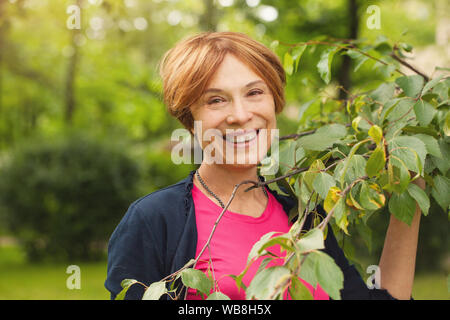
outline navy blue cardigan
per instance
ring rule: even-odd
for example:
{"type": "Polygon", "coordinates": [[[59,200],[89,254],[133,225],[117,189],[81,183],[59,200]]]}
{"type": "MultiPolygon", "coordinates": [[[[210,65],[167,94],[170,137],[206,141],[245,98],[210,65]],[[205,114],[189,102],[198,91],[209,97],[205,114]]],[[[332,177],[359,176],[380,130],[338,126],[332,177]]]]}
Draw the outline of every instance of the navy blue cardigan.
{"type": "MultiPolygon", "coordinates": [[[[190,259],[195,258],[197,239],[197,234],[195,212],[191,190],[193,186],[193,178],[194,170],[187,178],[175,184],[147,195],[133,202],[110,238],[108,249],[108,257],[107,278],[104,285],[111,293],[111,300],[122,290],[120,283],[124,279],[135,279],[147,285],[160,280],[184,266],[190,259]]],[[[329,228],[323,251],[330,255],[341,269],[344,276],[344,286],[341,292],[342,299],[394,299],[387,291],[382,289],[369,289],[354,266],[349,264],[342,250],[338,245],[331,228],[329,228]]],[[[270,190],[287,213],[296,205],[294,200],[270,190]]],[[[136,283],[127,292],[126,299],[141,299],[144,292],[144,287],[136,283]]],[[[306,230],[311,227],[307,221],[305,225],[306,230]]]]}

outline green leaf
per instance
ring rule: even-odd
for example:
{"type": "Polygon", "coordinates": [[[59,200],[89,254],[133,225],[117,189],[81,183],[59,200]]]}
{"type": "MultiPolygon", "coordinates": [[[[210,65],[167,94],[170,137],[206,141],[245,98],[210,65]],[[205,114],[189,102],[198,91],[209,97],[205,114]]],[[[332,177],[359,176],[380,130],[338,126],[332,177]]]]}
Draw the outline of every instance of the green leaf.
{"type": "Polygon", "coordinates": [[[384,167],[386,162],[385,152],[384,151],[384,147],[382,146],[378,146],[372,153],[368,160],[365,168],[367,176],[371,177],[376,176],[377,176],[384,167]]]}
{"type": "Polygon", "coordinates": [[[444,159],[442,154],[438,143],[436,139],[429,135],[423,134],[417,134],[413,136],[421,140],[425,145],[427,152],[432,155],[439,158],[444,159]]]}
{"type": "Polygon", "coordinates": [[[420,166],[423,168],[425,161],[427,150],[424,143],[419,139],[415,137],[411,136],[397,136],[388,142],[388,149],[391,156],[397,157],[403,161],[408,169],[409,170],[419,173],[421,171],[420,166]],[[418,164],[417,160],[421,161],[418,164]]]}
{"type": "Polygon", "coordinates": [[[438,175],[433,178],[433,181],[434,185],[432,189],[432,194],[434,198],[437,202],[443,209],[445,211],[447,211],[449,207],[450,203],[450,179],[446,177],[438,175]]]}
{"type": "Polygon", "coordinates": [[[260,247],[258,254],[260,255],[265,253],[266,252],[262,250],[264,250],[271,247],[275,245],[279,245],[282,248],[288,251],[294,251],[294,249],[292,245],[292,238],[290,233],[287,233],[274,237],[271,238],[260,247]]]}
{"type": "Polygon", "coordinates": [[[433,79],[426,83],[421,93],[421,96],[425,94],[428,90],[432,89],[444,76],[443,74],[442,74],[437,77],[433,79]]]}
{"type": "Polygon", "coordinates": [[[296,141],[290,140],[288,141],[287,141],[280,147],[279,152],[279,165],[281,174],[285,174],[295,166],[295,160],[296,148],[297,146],[296,141]]]}
{"type": "Polygon", "coordinates": [[[299,249],[300,253],[302,253],[313,250],[319,249],[323,249],[324,247],[324,236],[322,230],[318,229],[319,228],[314,228],[306,233],[306,234],[297,241],[297,245],[299,249]]]}
{"type": "Polygon", "coordinates": [[[330,73],[331,65],[335,53],[340,49],[336,47],[337,48],[330,48],[323,51],[320,57],[320,59],[317,65],[318,70],[321,77],[327,85],[328,84],[329,84],[331,77],[330,73]]]}
{"type": "Polygon", "coordinates": [[[313,191],[313,183],[316,177],[319,173],[320,171],[324,169],[324,165],[322,161],[320,159],[316,159],[310,166],[309,169],[301,174],[301,178],[302,182],[304,182],[308,188],[308,189],[313,191]]]}
{"type": "Polygon", "coordinates": [[[123,288],[115,298],[115,300],[123,300],[125,297],[126,293],[130,287],[139,281],[132,279],[123,279],[121,283],[121,287],[123,288]]]}
{"type": "Polygon", "coordinates": [[[290,53],[288,52],[286,52],[284,56],[284,62],[283,66],[285,70],[285,71],[288,75],[292,75],[293,74],[294,66],[294,61],[290,53]]]}
{"type": "Polygon", "coordinates": [[[384,103],[382,111],[379,117],[383,122],[389,114],[394,110],[399,102],[403,100],[403,98],[393,98],[395,99],[390,99],[384,103]]]}
{"type": "Polygon", "coordinates": [[[377,184],[365,181],[361,181],[361,186],[359,198],[359,202],[365,209],[370,210],[375,210],[379,209],[384,206],[385,200],[384,195],[381,190],[377,184]]]}
{"type": "Polygon", "coordinates": [[[442,139],[438,141],[440,152],[441,150],[442,158],[434,157],[436,156],[431,156],[433,162],[437,167],[442,174],[446,175],[448,170],[450,169],[450,162],[447,160],[450,159],[450,144],[446,142],[442,139]]]}
{"type": "Polygon", "coordinates": [[[409,192],[406,191],[400,194],[394,192],[389,200],[389,211],[399,220],[409,225],[411,225],[415,213],[416,207],[416,201],[410,196],[409,192]]]}
{"type": "Polygon", "coordinates": [[[124,288],[129,287],[134,284],[138,282],[137,280],[133,279],[125,279],[121,281],[121,287],[124,288]]]}
{"type": "Polygon", "coordinates": [[[295,164],[298,165],[305,160],[305,155],[306,157],[305,150],[301,147],[297,147],[296,151],[295,152],[295,164]]]}
{"type": "Polygon", "coordinates": [[[432,120],[437,112],[437,111],[431,104],[424,100],[421,100],[421,99],[416,102],[414,106],[414,110],[416,117],[416,118],[421,126],[428,126],[428,125],[432,120]]]}
{"type": "Polygon", "coordinates": [[[440,82],[436,84],[432,90],[432,92],[438,95],[441,101],[445,101],[448,100],[449,96],[448,95],[448,87],[444,82],[440,82]]]}
{"type": "Polygon", "coordinates": [[[317,261],[317,259],[314,251],[307,254],[300,268],[299,277],[314,287],[316,287],[318,280],[316,276],[315,265],[317,261]]]}
{"type": "Polygon", "coordinates": [[[272,237],[274,235],[278,233],[279,232],[271,232],[264,234],[253,246],[249,253],[247,261],[247,264],[249,264],[253,259],[258,257],[261,249],[272,237]]]}
{"type": "Polygon", "coordinates": [[[400,88],[402,89],[406,96],[414,98],[417,98],[421,92],[424,84],[424,80],[422,76],[418,75],[413,75],[409,76],[403,76],[396,79],[395,81],[400,88]]]}
{"type": "Polygon", "coordinates": [[[388,167],[388,185],[384,186],[383,188],[391,192],[403,193],[407,188],[410,181],[410,176],[409,171],[405,164],[400,159],[391,158],[388,167]]]}
{"type": "Polygon", "coordinates": [[[411,52],[413,48],[410,44],[405,43],[401,42],[403,43],[400,43],[400,47],[407,52],[411,52]]]}
{"type": "Polygon", "coordinates": [[[427,127],[415,126],[406,126],[402,128],[403,133],[404,132],[411,133],[421,133],[432,136],[436,138],[439,138],[439,135],[437,131],[433,129],[427,127]]]}
{"type": "Polygon", "coordinates": [[[395,84],[393,83],[382,83],[380,86],[371,93],[369,95],[370,98],[383,104],[387,102],[389,100],[394,96],[395,88],[395,84]]]}
{"type": "Polygon", "coordinates": [[[304,52],[307,47],[307,45],[302,45],[294,48],[292,52],[292,57],[295,62],[295,71],[299,70],[298,69],[299,63],[302,56],[304,52]]]}
{"type": "Polygon", "coordinates": [[[319,194],[322,199],[325,199],[327,195],[330,188],[336,185],[335,181],[333,177],[327,173],[323,172],[319,172],[316,176],[312,184],[315,191],[319,194]]]}
{"type": "Polygon", "coordinates": [[[290,271],[288,268],[280,266],[276,266],[272,267],[266,268],[256,274],[247,288],[246,295],[246,299],[249,300],[255,299],[260,300],[267,300],[274,297],[271,296],[274,294],[276,285],[280,283],[284,279],[290,276],[290,271]]]}
{"type": "Polygon", "coordinates": [[[365,224],[367,223],[363,223],[361,220],[360,222],[355,224],[356,229],[359,234],[365,243],[370,253],[372,252],[372,242],[373,244],[372,237],[372,229],[365,224]]]}
{"type": "Polygon", "coordinates": [[[355,50],[349,49],[344,53],[347,55],[356,60],[356,66],[355,66],[353,71],[356,72],[364,63],[366,61],[370,58],[355,50]]]}
{"type": "Polygon", "coordinates": [[[345,199],[344,197],[340,197],[336,203],[334,207],[333,216],[338,227],[345,232],[345,234],[349,235],[347,228],[348,224],[348,220],[347,217],[350,212],[348,207],[346,206],[345,199]]]}
{"type": "Polygon", "coordinates": [[[317,99],[313,99],[311,100],[306,102],[302,104],[299,108],[299,112],[298,119],[296,119],[300,122],[302,120],[303,116],[306,111],[316,100],[317,99]]]}
{"type": "Polygon", "coordinates": [[[408,119],[413,117],[414,113],[413,109],[416,102],[408,98],[402,98],[385,114],[385,118],[389,120],[390,121],[396,121],[404,123],[405,126],[406,124],[408,119]]]}
{"type": "MultiPolygon", "coordinates": [[[[365,169],[367,160],[361,155],[356,154],[351,157],[346,159],[342,162],[337,165],[334,173],[334,177],[336,181],[341,181],[342,178],[345,183],[350,183],[359,178],[366,175],[365,169]],[[343,171],[347,168],[345,172],[343,171]],[[346,176],[341,176],[344,175],[346,176]]],[[[340,186],[343,186],[342,182],[340,186]]]]}
{"type": "Polygon", "coordinates": [[[315,256],[316,263],[315,264],[315,271],[316,277],[318,282],[322,288],[332,299],[337,300],[341,299],[340,291],[343,287],[344,278],[341,270],[336,264],[333,258],[322,252],[317,251],[309,254],[315,256]]]}
{"type": "Polygon", "coordinates": [[[344,187],[344,182],[349,178],[351,182],[355,179],[352,179],[352,175],[346,171],[353,171],[357,172],[357,176],[361,171],[363,176],[365,171],[366,162],[363,156],[359,155],[354,155],[357,151],[364,143],[368,142],[368,138],[364,140],[360,141],[353,146],[348,155],[347,160],[343,161],[343,165],[342,172],[339,179],[341,187],[344,187]],[[355,165],[355,159],[360,159],[355,165]]]}
{"type": "Polygon", "coordinates": [[[231,300],[228,296],[220,292],[216,291],[209,295],[206,300],[231,300]]]}
{"type": "Polygon", "coordinates": [[[422,211],[425,216],[428,215],[428,211],[430,207],[430,201],[427,195],[424,190],[423,191],[420,187],[413,183],[409,184],[409,185],[407,190],[410,196],[415,199],[422,211]]]}
{"type": "Polygon", "coordinates": [[[353,71],[356,72],[357,72],[362,65],[370,58],[366,56],[362,56],[362,57],[358,59],[353,71]]]}
{"type": "Polygon", "coordinates": [[[187,287],[195,289],[205,294],[209,294],[211,289],[213,286],[212,280],[207,277],[204,272],[193,268],[184,269],[181,273],[181,277],[183,284],[187,287]]]}
{"type": "Polygon", "coordinates": [[[301,281],[301,280],[296,277],[292,277],[291,281],[291,285],[289,288],[289,293],[292,300],[313,300],[313,297],[310,291],[301,281]]]}
{"type": "Polygon", "coordinates": [[[307,150],[322,151],[332,146],[336,142],[346,136],[347,130],[345,126],[340,124],[331,124],[320,127],[315,133],[302,137],[297,140],[297,144],[307,150]]]}
{"type": "Polygon", "coordinates": [[[444,133],[446,136],[450,136],[450,113],[447,113],[446,117],[445,118],[445,122],[443,128],[444,133]]]}
{"type": "Polygon", "coordinates": [[[152,283],[146,290],[143,296],[142,300],[159,300],[159,299],[163,294],[167,293],[166,283],[162,281],[152,283]]]}

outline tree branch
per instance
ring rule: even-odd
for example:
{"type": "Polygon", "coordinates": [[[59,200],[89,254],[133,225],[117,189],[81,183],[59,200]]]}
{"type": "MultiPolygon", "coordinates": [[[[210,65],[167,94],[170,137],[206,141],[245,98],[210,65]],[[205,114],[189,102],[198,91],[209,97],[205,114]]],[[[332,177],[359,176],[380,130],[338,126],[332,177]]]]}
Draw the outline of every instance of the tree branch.
{"type": "Polygon", "coordinates": [[[394,46],[394,51],[390,53],[390,56],[401,64],[424,78],[425,82],[427,82],[429,81],[429,77],[415,68],[415,67],[411,65],[399,57],[395,52],[395,50],[398,50],[396,46],[394,46]]]}
{"type": "MultiPolygon", "coordinates": [[[[301,137],[313,134],[318,130],[316,129],[311,129],[313,130],[304,131],[299,133],[282,136],[278,139],[281,141],[284,140],[293,139],[295,140],[301,137]]],[[[345,123],[345,127],[350,127],[351,125],[351,123],[347,123],[346,125],[345,123]]]]}
{"type": "MultiPolygon", "coordinates": [[[[340,194],[342,198],[346,196],[346,195],[351,189],[351,188],[359,182],[365,180],[369,178],[368,176],[364,176],[355,180],[343,190],[340,194]]],[[[325,218],[317,227],[323,231],[326,226],[331,218],[333,214],[337,204],[337,201],[336,203],[330,211],[325,218]]]]}
{"type": "MultiPolygon", "coordinates": [[[[217,227],[224,214],[230,205],[234,198],[239,187],[245,184],[254,183],[252,184],[257,184],[257,182],[251,180],[247,180],[241,182],[235,186],[229,199],[222,211],[216,220],[209,236],[205,244],[200,252],[195,259],[192,268],[196,268],[195,267],[199,260],[202,254],[203,254],[207,247],[209,247],[211,241],[217,227]]],[[[184,298],[185,301],[186,299],[188,290],[186,290],[184,298]]],[[[177,273],[183,269],[180,269],[180,270],[175,273],[177,273]]]]}

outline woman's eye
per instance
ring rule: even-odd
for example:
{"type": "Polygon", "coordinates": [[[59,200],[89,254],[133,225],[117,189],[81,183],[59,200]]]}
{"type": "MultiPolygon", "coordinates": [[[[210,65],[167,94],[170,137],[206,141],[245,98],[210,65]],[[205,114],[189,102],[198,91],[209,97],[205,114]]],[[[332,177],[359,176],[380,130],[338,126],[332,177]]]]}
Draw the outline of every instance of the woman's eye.
{"type": "Polygon", "coordinates": [[[207,102],[209,105],[214,104],[215,104],[219,103],[223,101],[223,99],[219,98],[213,98],[207,101],[207,102]]]}
{"type": "Polygon", "coordinates": [[[258,95],[264,93],[260,90],[253,90],[249,92],[248,95],[251,96],[258,95]]]}

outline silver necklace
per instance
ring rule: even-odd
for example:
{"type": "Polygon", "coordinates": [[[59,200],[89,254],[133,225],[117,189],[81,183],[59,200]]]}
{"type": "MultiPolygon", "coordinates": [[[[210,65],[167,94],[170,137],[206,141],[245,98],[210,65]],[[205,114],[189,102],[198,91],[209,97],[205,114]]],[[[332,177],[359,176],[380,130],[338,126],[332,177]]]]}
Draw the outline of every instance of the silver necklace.
{"type": "MultiPolygon", "coordinates": [[[[196,170],[196,175],[198,179],[206,191],[216,199],[219,203],[222,208],[225,208],[225,206],[224,204],[216,194],[212,191],[209,188],[203,180],[200,175],[198,170],[196,170]]],[[[268,197],[266,189],[262,185],[263,191],[266,197],[268,197]]]]}

